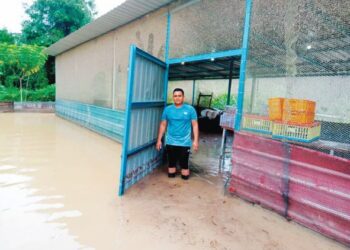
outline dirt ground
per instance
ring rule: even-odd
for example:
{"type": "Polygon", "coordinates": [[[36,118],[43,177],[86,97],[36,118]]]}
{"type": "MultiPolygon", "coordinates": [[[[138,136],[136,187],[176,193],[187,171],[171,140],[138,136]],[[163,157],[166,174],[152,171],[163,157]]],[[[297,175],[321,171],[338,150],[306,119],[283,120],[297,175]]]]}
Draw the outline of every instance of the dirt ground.
{"type": "Polygon", "coordinates": [[[168,179],[163,169],[156,171],[127,191],[125,196],[120,199],[117,195],[121,146],[117,143],[50,114],[19,114],[0,114],[0,249],[31,249],[35,250],[48,249],[153,249],[250,249],[254,250],[265,249],[307,249],[328,250],[347,249],[338,243],[292,222],[287,221],[279,215],[225,193],[223,186],[223,175],[217,171],[217,162],[203,159],[205,155],[217,156],[218,146],[210,146],[209,140],[218,142],[216,138],[201,139],[201,153],[192,156],[193,167],[199,168],[189,181],[184,181],[180,178],[168,179]],[[212,167],[200,169],[205,164],[212,167]],[[214,153],[209,148],[215,148],[214,153]]]}

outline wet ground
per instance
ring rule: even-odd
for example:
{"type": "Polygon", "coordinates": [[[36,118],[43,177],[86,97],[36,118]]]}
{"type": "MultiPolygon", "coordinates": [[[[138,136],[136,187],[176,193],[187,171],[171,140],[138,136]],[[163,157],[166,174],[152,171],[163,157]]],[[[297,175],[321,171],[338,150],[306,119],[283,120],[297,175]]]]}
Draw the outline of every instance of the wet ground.
{"type": "Polygon", "coordinates": [[[218,137],[210,136],[201,139],[201,153],[191,155],[191,162],[196,172],[189,181],[184,181],[180,178],[168,179],[162,169],[150,175],[126,192],[125,196],[120,199],[117,195],[119,175],[120,152],[121,148],[119,144],[57,117],[52,114],[0,114],[0,249],[61,249],[221,249],[314,249],[321,250],[345,249],[345,247],[308,229],[286,220],[272,212],[250,204],[224,193],[223,180],[226,170],[230,167],[227,163],[222,171],[218,171],[218,155],[220,144],[218,137]],[[210,155],[210,159],[203,157],[210,155]]]}
{"type": "Polygon", "coordinates": [[[220,165],[221,144],[222,138],[222,134],[204,133],[200,131],[200,150],[196,153],[191,153],[189,162],[192,172],[195,176],[204,178],[209,179],[213,177],[215,180],[220,181],[226,180],[229,176],[232,169],[231,160],[233,133],[228,131],[227,130],[225,147],[224,151],[223,160],[220,165]]]}

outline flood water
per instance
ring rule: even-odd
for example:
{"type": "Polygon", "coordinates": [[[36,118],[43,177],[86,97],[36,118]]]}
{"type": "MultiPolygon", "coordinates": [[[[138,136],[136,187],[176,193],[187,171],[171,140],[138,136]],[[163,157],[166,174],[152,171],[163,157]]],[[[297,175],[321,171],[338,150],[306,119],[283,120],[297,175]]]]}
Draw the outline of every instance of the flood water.
{"type": "Polygon", "coordinates": [[[219,249],[345,249],[345,247],[327,238],[286,220],[272,212],[250,204],[230,195],[225,194],[217,169],[218,163],[213,154],[213,160],[203,161],[206,154],[212,154],[210,149],[210,140],[219,140],[214,137],[201,140],[202,151],[198,155],[193,154],[191,162],[202,169],[189,180],[184,182],[181,178],[168,179],[163,169],[157,170],[126,192],[125,197],[119,198],[117,194],[121,148],[120,144],[57,117],[53,114],[41,114],[9,113],[0,115],[0,250],[15,249],[61,249],[219,249]]]}

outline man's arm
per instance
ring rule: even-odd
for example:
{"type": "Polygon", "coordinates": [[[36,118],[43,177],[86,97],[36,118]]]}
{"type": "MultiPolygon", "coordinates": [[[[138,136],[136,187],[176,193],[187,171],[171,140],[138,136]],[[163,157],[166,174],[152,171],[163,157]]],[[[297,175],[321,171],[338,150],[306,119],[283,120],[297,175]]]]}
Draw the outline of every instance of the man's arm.
{"type": "Polygon", "coordinates": [[[159,130],[158,134],[157,145],[156,143],[156,148],[158,151],[161,150],[162,146],[162,141],[161,141],[164,134],[166,130],[167,126],[167,122],[168,121],[164,120],[160,122],[159,130]]]}
{"type": "Polygon", "coordinates": [[[199,145],[199,136],[198,121],[196,120],[192,120],[192,125],[194,137],[193,146],[194,151],[198,151],[199,145]]]}

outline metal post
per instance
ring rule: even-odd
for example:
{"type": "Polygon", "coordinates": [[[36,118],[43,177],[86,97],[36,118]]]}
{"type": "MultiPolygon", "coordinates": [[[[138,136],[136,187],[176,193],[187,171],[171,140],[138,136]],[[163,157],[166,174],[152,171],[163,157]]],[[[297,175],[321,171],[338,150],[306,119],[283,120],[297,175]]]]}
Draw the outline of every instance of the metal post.
{"type": "Polygon", "coordinates": [[[114,32],[113,45],[113,64],[112,81],[112,109],[116,110],[116,54],[116,36],[117,32],[114,32]]]}
{"type": "Polygon", "coordinates": [[[253,111],[253,109],[255,97],[256,81],[256,77],[253,77],[252,82],[251,96],[250,99],[250,107],[249,112],[252,113],[253,111]]]}
{"type": "Polygon", "coordinates": [[[226,137],[226,130],[227,129],[223,128],[222,138],[220,151],[219,164],[219,174],[221,171],[223,162],[224,162],[225,153],[226,137]]]}
{"type": "Polygon", "coordinates": [[[227,100],[226,104],[229,105],[230,105],[231,89],[232,82],[233,68],[233,58],[230,62],[229,80],[228,87],[228,93],[227,100]]]}
{"type": "Polygon", "coordinates": [[[235,123],[235,130],[238,131],[240,130],[242,117],[243,113],[244,91],[245,83],[246,67],[248,52],[250,25],[250,21],[252,5],[252,0],[246,0],[245,20],[244,24],[243,43],[241,60],[240,69],[239,85],[238,90],[237,111],[235,123]]]}
{"type": "Polygon", "coordinates": [[[192,107],[194,104],[195,94],[196,80],[193,80],[192,96],[192,107]]]}
{"type": "Polygon", "coordinates": [[[166,69],[164,83],[164,94],[165,106],[167,105],[168,87],[168,83],[169,65],[169,59],[170,41],[170,32],[171,18],[171,14],[168,10],[167,17],[167,25],[166,32],[165,57],[166,69]]]}
{"type": "Polygon", "coordinates": [[[127,168],[128,151],[129,141],[130,124],[131,118],[131,112],[132,96],[134,81],[134,75],[136,55],[136,46],[132,44],[130,47],[129,62],[128,82],[127,89],[128,87],[127,94],[126,110],[125,113],[126,117],[125,118],[124,135],[122,147],[121,171],[119,187],[119,196],[123,196],[125,189],[125,179],[127,168]]]}
{"type": "Polygon", "coordinates": [[[167,20],[166,35],[166,39],[165,43],[166,41],[165,48],[165,61],[168,65],[169,54],[170,44],[170,32],[171,18],[171,14],[168,10],[167,16],[167,20]]]}

